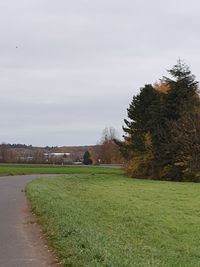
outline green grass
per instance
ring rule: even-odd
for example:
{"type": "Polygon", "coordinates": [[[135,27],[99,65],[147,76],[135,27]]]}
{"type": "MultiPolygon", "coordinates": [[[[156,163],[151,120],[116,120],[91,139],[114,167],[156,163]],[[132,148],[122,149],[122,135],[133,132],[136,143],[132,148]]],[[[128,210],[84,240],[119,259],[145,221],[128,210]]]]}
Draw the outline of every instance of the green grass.
{"type": "Polygon", "coordinates": [[[11,164],[0,164],[0,176],[9,175],[15,175],[36,174],[78,174],[83,173],[87,174],[88,173],[92,174],[99,173],[103,174],[107,173],[114,174],[122,173],[122,170],[115,168],[96,167],[78,166],[63,166],[43,165],[31,165],[11,164]]]}
{"type": "Polygon", "coordinates": [[[33,181],[27,187],[27,196],[31,200],[33,211],[37,214],[39,221],[43,226],[50,243],[55,249],[64,266],[85,267],[101,266],[110,267],[146,267],[150,266],[181,267],[193,267],[200,266],[200,184],[166,182],[130,179],[118,174],[102,174],[70,174],[57,178],[41,178],[33,181]]]}

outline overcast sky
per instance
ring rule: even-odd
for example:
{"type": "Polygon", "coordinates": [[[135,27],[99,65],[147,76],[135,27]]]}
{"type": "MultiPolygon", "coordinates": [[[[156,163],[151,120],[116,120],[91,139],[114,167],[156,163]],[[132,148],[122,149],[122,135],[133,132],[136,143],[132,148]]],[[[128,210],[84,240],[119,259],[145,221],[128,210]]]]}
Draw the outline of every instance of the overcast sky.
{"type": "Polygon", "coordinates": [[[188,64],[195,75],[200,81],[200,58],[199,54],[200,46],[200,2],[196,0],[164,0],[22,0],[0,0],[0,117],[1,122],[0,133],[0,142],[15,143],[23,143],[37,145],[78,145],[95,144],[100,139],[102,130],[106,127],[114,126],[122,136],[123,120],[126,116],[126,110],[132,98],[145,83],[153,83],[161,77],[180,57],[188,64]]]}

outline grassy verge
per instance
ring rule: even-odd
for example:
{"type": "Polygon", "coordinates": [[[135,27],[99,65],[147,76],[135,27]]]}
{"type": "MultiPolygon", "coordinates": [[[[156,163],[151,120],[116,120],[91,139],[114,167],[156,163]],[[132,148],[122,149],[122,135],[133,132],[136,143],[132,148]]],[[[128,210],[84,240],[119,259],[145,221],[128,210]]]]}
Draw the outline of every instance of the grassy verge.
{"type": "Polygon", "coordinates": [[[83,173],[87,174],[88,173],[97,174],[95,173],[103,174],[108,173],[113,174],[117,174],[122,173],[122,170],[115,168],[97,167],[77,166],[62,166],[42,165],[34,165],[6,164],[1,164],[0,167],[0,176],[13,175],[35,174],[78,174],[83,173]]]}
{"type": "Polygon", "coordinates": [[[33,181],[27,187],[27,196],[31,201],[33,210],[37,215],[47,234],[49,241],[56,250],[64,266],[72,266],[77,267],[81,266],[132,267],[140,266],[191,267],[200,266],[200,184],[187,184],[167,182],[128,179],[119,174],[92,174],[72,174],[57,178],[44,178],[33,181]]]}

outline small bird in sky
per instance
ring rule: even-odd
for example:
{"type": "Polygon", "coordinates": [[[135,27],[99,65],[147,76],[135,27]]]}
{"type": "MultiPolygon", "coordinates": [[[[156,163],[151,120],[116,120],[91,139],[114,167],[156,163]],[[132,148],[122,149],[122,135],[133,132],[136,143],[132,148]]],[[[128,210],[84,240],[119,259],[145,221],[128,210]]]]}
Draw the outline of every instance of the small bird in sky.
{"type": "Polygon", "coordinates": [[[16,46],[16,50],[18,47],[19,46],[16,46]]]}

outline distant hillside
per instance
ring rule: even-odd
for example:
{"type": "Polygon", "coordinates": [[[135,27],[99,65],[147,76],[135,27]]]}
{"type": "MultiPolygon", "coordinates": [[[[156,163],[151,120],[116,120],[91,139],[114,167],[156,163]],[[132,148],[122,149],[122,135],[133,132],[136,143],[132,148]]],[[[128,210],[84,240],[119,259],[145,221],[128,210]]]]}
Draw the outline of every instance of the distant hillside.
{"type": "Polygon", "coordinates": [[[45,158],[44,158],[46,153],[70,153],[70,160],[73,162],[78,162],[82,161],[84,153],[87,151],[91,151],[89,152],[94,155],[98,154],[98,147],[100,147],[96,145],[92,146],[67,146],[57,147],[59,146],[51,147],[47,146],[45,147],[41,147],[29,145],[21,144],[1,144],[0,147],[0,162],[17,162],[21,163],[26,162],[41,163],[45,162],[45,158]]]}
{"type": "Polygon", "coordinates": [[[42,147],[29,145],[21,144],[1,144],[4,146],[11,149],[22,150],[26,151],[24,150],[34,151],[39,149],[44,151],[45,152],[56,152],[71,153],[80,152],[84,152],[88,150],[94,150],[99,147],[99,145],[81,146],[60,146],[62,147],[55,146],[49,147],[51,146],[42,147]]]}
{"type": "Polygon", "coordinates": [[[75,146],[65,146],[57,147],[59,146],[51,147],[47,146],[45,147],[41,147],[29,145],[21,144],[0,144],[0,163],[50,163],[54,164],[73,163],[79,163],[83,161],[83,156],[86,151],[89,151],[93,164],[97,164],[101,163],[108,164],[118,164],[123,162],[119,149],[117,145],[110,141],[108,143],[100,145],[75,146]],[[52,158],[53,153],[55,155],[55,153],[64,153],[65,155],[57,157],[52,158]]]}

